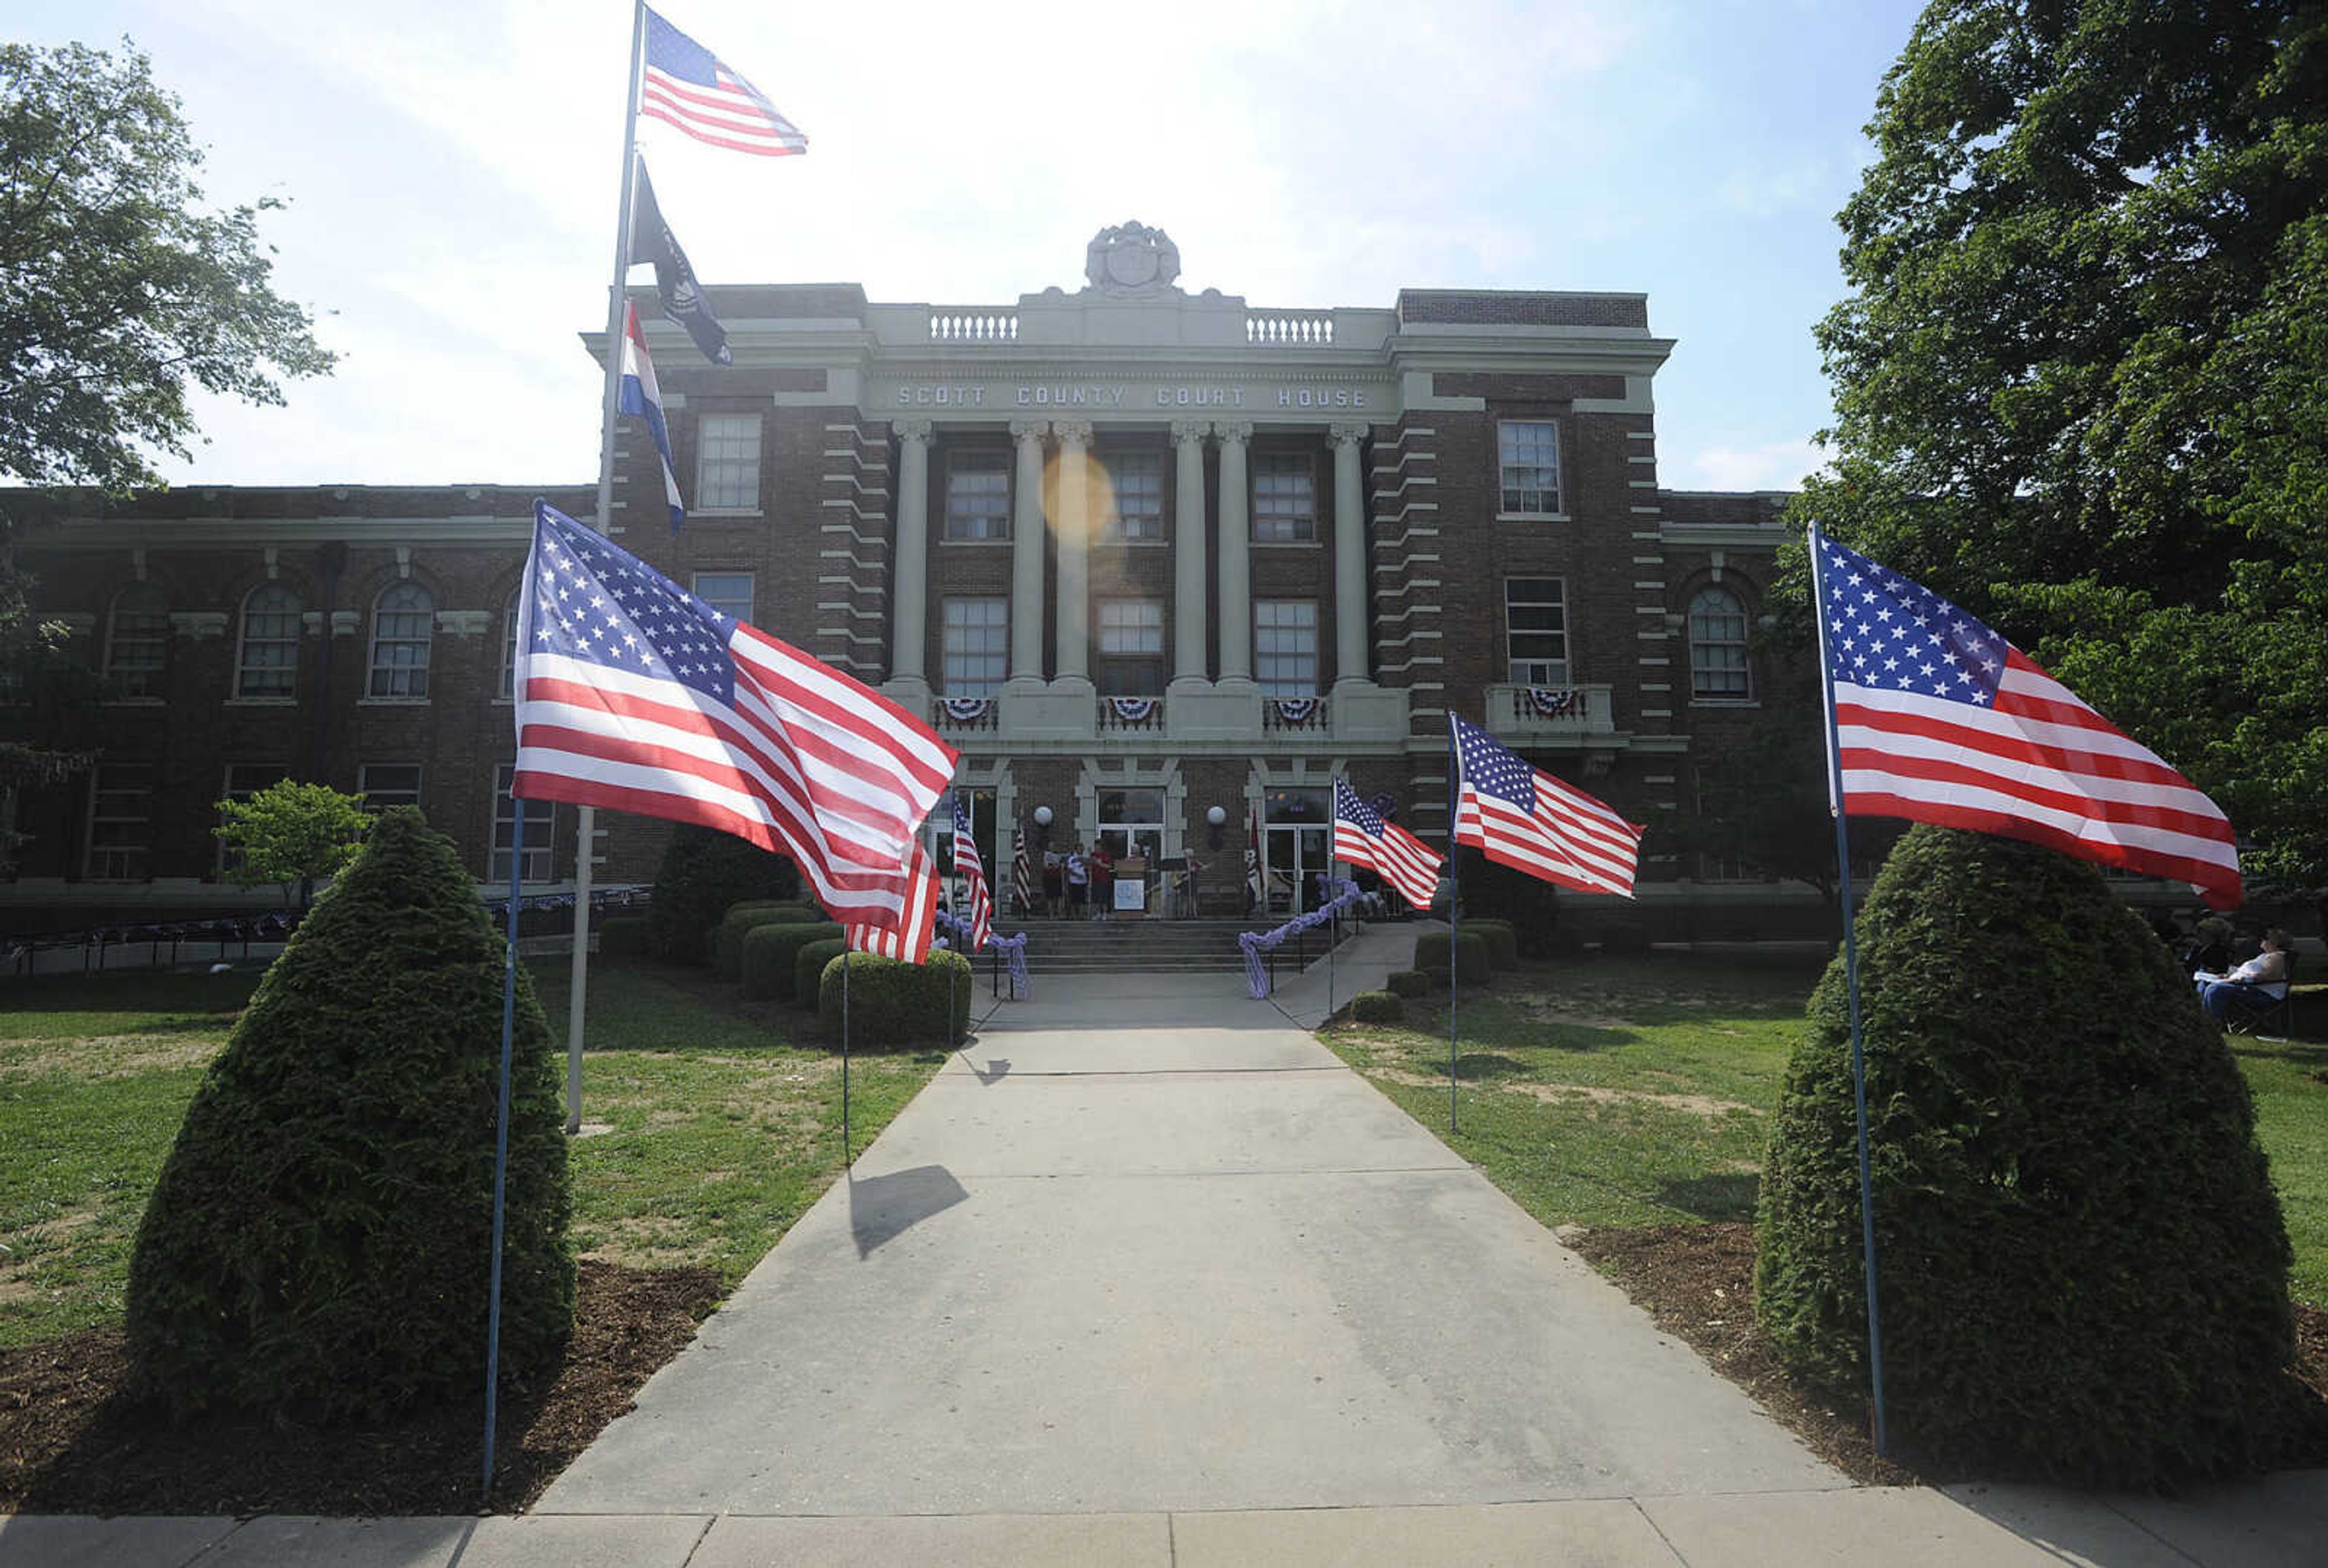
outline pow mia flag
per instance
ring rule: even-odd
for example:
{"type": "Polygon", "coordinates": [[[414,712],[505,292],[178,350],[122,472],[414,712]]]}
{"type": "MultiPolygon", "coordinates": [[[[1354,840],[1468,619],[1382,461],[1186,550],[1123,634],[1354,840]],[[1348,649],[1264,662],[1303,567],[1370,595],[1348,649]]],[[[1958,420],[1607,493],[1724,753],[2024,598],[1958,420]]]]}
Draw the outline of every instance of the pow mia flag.
{"type": "Polygon", "coordinates": [[[643,155],[637,160],[628,265],[651,264],[655,270],[659,297],[666,317],[682,327],[710,361],[725,366],[732,361],[724,330],[716,318],[682,249],[661,214],[643,155]]]}

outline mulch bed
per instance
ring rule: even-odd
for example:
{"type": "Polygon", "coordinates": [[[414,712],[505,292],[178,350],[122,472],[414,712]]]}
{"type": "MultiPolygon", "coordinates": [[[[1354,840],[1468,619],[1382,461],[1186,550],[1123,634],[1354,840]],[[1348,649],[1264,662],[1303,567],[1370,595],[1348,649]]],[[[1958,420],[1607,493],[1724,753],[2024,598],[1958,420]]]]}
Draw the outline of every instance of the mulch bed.
{"type": "MultiPolygon", "coordinates": [[[[124,1395],[127,1353],[119,1329],[95,1329],[0,1354],[0,1512],[183,1515],[446,1515],[480,1512],[483,1398],[416,1411],[390,1424],[325,1430],[247,1417],[172,1423],[164,1411],[124,1395]]],[[[717,1272],[700,1268],[645,1271],[587,1260],[580,1264],[575,1332],[560,1369],[546,1387],[505,1391],[497,1415],[498,1460],[490,1511],[509,1512],[527,1507],[608,1423],[629,1410],[645,1380],[682,1348],[722,1294],[717,1272]]]]}
{"type": "MultiPolygon", "coordinates": [[[[1562,1241],[1605,1272],[1667,1332],[1688,1344],[1819,1456],[1861,1485],[1907,1485],[1979,1478],[1901,1464],[1874,1453],[1868,1409],[1835,1399],[1786,1370],[1752,1314],[1753,1225],[1732,1223],[1629,1229],[1600,1228],[1563,1231],[1562,1241]]],[[[2308,1438],[2297,1440],[2281,1469],[2328,1466],[2328,1313],[2299,1303],[2295,1307],[2298,1342],[2296,1375],[2322,1402],[2308,1438]]]]}

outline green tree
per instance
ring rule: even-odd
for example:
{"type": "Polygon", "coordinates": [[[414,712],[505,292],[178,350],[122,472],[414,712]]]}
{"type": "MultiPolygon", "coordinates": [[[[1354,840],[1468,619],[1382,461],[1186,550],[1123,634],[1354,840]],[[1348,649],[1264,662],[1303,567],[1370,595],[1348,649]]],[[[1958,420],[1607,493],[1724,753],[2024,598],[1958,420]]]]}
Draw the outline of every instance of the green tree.
{"type": "Polygon", "coordinates": [[[222,820],[211,831],[232,850],[226,871],[239,887],[281,883],[287,893],[296,884],[303,906],[310,900],[314,881],[338,874],[355,857],[371,822],[359,796],[343,794],[325,785],[282,780],[242,801],[221,800],[215,803],[222,820]]]}
{"type": "Polygon", "coordinates": [[[2257,848],[2247,866],[2267,881],[2327,883],[2328,879],[2328,7],[2282,0],[1936,0],[1881,86],[1870,130],[1880,154],[1841,215],[1848,296],[1817,329],[1837,405],[1831,469],[1809,484],[1797,512],[1982,615],[2215,796],[2257,848]]]}
{"type": "Polygon", "coordinates": [[[257,403],[281,403],[281,378],[325,373],[334,358],[314,340],[309,313],[273,292],[271,250],[258,239],[258,215],[278,201],[205,212],[194,175],[202,162],[174,96],[155,84],[146,57],[129,47],[117,56],[74,43],[51,50],[0,44],[0,474],[33,484],[89,484],[115,491],[158,481],[149,456],[156,450],[185,456],[196,428],[187,402],[190,386],[257,403]]]}

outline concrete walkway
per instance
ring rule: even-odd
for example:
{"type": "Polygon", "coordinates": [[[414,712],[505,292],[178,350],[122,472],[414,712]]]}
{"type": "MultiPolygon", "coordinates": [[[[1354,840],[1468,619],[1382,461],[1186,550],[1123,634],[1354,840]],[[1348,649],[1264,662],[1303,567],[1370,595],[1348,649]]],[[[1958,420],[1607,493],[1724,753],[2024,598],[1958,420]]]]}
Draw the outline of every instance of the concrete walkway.
{"type": "MultiPolygon", "coordinates": [[[[2181,1503],[2090,1499],[2035,1491],[1854,1489],[1288,1019],[1323,1016],[1325,978],[1318,970],[1253,1002],[1238,977],[1047,978],[1035,1001],[1004,1006],[674,1359],[523,1519],[0,1520],[0,1563],[483,1564],[1599,1563],[1622,1564],[1967,1563],[2317,1564],[2328,1533],[2328,1476],[2286,1477],[2181,1503]]],[[[1374,966],[1403,968],[1413,928],[1376,928],[1337,956],[1338,1001],[1374,966]]]]}

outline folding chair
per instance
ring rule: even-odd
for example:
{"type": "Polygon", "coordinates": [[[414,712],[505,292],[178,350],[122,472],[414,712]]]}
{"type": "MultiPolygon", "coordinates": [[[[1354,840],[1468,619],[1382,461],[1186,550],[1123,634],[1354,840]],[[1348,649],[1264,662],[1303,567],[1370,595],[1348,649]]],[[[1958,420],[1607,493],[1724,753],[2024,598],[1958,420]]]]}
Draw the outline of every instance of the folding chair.
{"type": "Polygon", "coordinates": [[[2268,1008],[2247,1012],[2231,1019],[2226,1026],[2229,1032],[2275,1042],[2283,1042],[2293,1037],[2293,1008],[2298,957],[2292,950],[2286,953],[2287,962],[2286,987],[2281,997],[2268,1008]],[[2276,1022],[2277,1033],[2267,1032],[2276,1022]]]}

